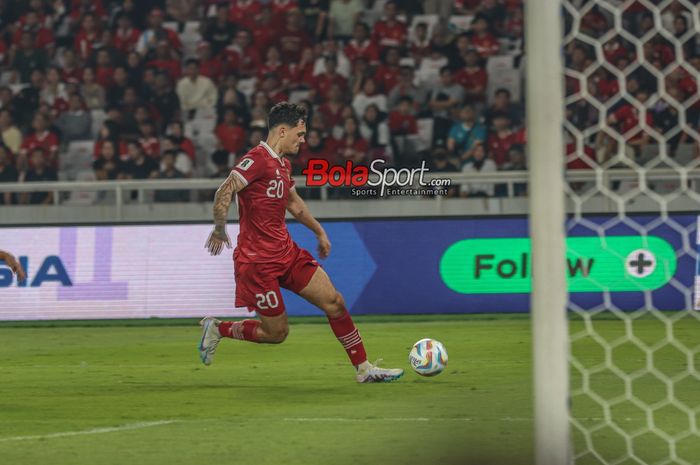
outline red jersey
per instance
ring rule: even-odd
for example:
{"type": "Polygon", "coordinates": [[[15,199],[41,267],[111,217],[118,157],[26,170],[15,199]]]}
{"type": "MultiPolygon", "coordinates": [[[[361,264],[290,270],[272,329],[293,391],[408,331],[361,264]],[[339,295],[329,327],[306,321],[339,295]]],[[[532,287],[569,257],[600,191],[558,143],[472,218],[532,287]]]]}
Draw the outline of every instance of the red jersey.
{"type": "MultiPolygon", "coordinates": [[[[635,141],[639,139],[643,136],[643,131],[640,124],[640,114],[636,107],[630,104],[625,104],[613,113],[616,120],[620,125],[619,133],[624,136],[627,141],[635,141]]],[[[647,110],[645,120],[647,127],[653,127],[653,122],[652,115],[650,111],[647,110]]]]}
{"type": "Polygon", "coordinates": [[[368,39],[363,42],[365,43],[359,43],[357,40],[353,39],[344,47],[344,52],[349,61],[352,62],[360,57],[364,57],[368,62],[373,63],[379,61],[379,51],[375,44],[368,39]]]}
{"type": "Polygon", "coordinates": [[[224,123],[220,123],[216,128],[214,132],[224,150],[230,153],[238,153],[243,147],[246,141],[245,132],[241,127],[236,125],[230,126],[224,123]]]}
{"type": "Polygon", "coordinates": [[[238,0],[230,6],[229,21],[249,29],[253,29],[255,18],[260,12],[263,6],[256,0],[238,0]]]}
{"type": "Polygon", "coordinates": [[[513,145],[517,143],[518,135],[512,132],[509,132],[502,136],[495,132],[494,132],[487,138],[487,145],[489,153],[496,164],[499,167],[503,166],[508,160],[508,152],[513,145]]]}
{"type": "Polygon", "coordinates": [[[58,138],[54,133],[49,130],[45,130],[43,133],[39,134],[35,132],[24,138],[19,151],[21,155],[29,156],[34,149],[39,148],[43,149],[50,166],[56,170],[58,167],[58,159],[57,155],[59,142],[58,138]]]}
{"type": "Polygon", "coordinates": [[[500,48],[500,43],[494,36],[489,33],[485,33],[484,35],[480,36],[474,35],[471,40],[471,45],[477,52],[481,57],[489,57],[495,55],[499,52],[500,48]]]}
{"type": "Polygon", "coordinates": [[[373,42],[378,43],[380,47],[401,47],[405,45],[407,38],[407,28],[404,22],[396,20],[391,23],[385,20],[383,21],[377,21],[374,26],[372,36],[373,42]]]}
{"type": "Polygon", "coordinates": [[[249,151],[231,171],[247,186],[237,193],[240,228],[234,257],[237,262],[250,263],[259,263],[280,262],[293,248],[293,244],[285,223],[286,208],[290,190],[295,186],[291,174],[291,165],[289,160],[281,158],[265,143],[261,142],[258,146],[249,151]]]}

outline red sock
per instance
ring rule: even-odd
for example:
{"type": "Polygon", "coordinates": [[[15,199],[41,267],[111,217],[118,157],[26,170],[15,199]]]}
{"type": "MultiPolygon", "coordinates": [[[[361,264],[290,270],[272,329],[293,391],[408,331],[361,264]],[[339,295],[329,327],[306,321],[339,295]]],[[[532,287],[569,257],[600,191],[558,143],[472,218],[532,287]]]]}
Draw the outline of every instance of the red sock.
{"type": "Polygon", "coordinates": [[[367,360],[366,354],[360,334],[355,326],[349,313],[345,310],[342,316],[338,318],[328,318],[331,328],[345,350],[353,365],[359,365],[367,360]]]}
{"type": "Polygon", "coordinates": [[[235,321],[236,322],[230,321],[221,322],[218,328],[221,336],[236,339],[254,342],[258,342],[257,333],[257,329],[261,323],[257,320],[247,319],[249,320],[235,321]]]}

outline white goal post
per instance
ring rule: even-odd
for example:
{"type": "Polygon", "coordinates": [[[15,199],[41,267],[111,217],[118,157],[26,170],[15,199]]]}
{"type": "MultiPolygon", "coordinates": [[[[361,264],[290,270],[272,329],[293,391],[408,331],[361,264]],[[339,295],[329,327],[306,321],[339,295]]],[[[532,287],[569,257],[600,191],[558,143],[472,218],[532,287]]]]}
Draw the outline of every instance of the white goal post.
{"type": "Polygon", "coordinates": [[[568,329],[566,315],[567,290],[565,271],[564,159],[562,153],[564,148],[562,131],[564,110],[561,47],[561,8],[558,0],[527,0],[526,5],[526,100],[528,143],[530,209],[529,224],[532,243],[532,287],[531,302],[534,380],[535,442],[536,465],[564,465],[570,463],[568,396],[568,329]]]}
{"type": "Polygon", "coordinates": [[[537,465],[700,465],[700,312],[695,310],[694,281],[700,282],[698,265],[700,193],[696,174],[700,165],[700,4],[694,0],[527,0],[526,5],[527,116],[532,264],[532,319],[535,408],[535,457],[537,465]],[[584,273],[572,273],[571,258],[589,263],[584,273]],[[631,171],[631,178],[614,181],[610,174],[631,171]],[[583,182],[574,173],[580,169],[595,175],[583,182]],[[688,205],[698,205],[696,211],[688,211],[688,205]]]}

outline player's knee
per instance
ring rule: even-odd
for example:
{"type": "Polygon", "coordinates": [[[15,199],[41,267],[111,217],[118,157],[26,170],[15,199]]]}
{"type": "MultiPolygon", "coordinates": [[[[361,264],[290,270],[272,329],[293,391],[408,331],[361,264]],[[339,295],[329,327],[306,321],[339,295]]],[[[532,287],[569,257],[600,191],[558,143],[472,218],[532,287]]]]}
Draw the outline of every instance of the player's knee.
{"type": "Polygon", "coordinates": [[[289,333],[289,326],[285,326],[280,328],[275,329],[270,335],[270,342],[272,343],[279,344],[285,341],[289,333]]]}
{"type": "Polygon", "coordinates": [[[345,310],[345,303],[342,295],[340,292],[336,291],[329,301],[327,307],[324,309],[329,317],[334,318],[340,317],[344,314],[345,310]]]}

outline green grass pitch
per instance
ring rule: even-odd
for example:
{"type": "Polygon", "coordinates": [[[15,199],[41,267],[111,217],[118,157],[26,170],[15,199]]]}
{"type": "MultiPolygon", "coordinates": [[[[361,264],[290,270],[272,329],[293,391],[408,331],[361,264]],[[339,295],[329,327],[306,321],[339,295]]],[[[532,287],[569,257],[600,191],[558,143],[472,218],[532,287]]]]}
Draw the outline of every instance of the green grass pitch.
{"type": "MultiPolygon", "coordinates": [[[[383,357],[385,365],[407,368],[403,379],[391,384],[357,385],[342,349],[323,320],[294,319],[288,341],[275,347],[228,340],[222,341],[212,366],[204,367],[197,358],[198,326],[152,324],[72,326],[65,324],[17,327],[0,324],[0,463],[9,465],[164,464],[220,463],[225,464],[433,464],[516,465],[532,463],[531,341],[529,320],[518,316],[492,319],[473,317],[413,318],[405,317],[357,318],[370,358],[383,357]],[[434,378],[422,378],[408,370],[407,353],[414,341],[429,336],[445,342],[450,360],[446,372],[434,378]]],[[[590,337],[575,344],[575,354],[594,367],[601,346],[590,337]]],[[[621,446],[613,430],[593,434],[597,449],[615,455],[621,446]]],[[[574,399],[574,414],[594,425],[601,409],[583,399],[574,399]]],[[[613,397],[619,387],[608,373],[595,378],[595,389],[605,397],[613,397]]],[[[638,321],[644,337],[663,339],[664,326],[655,321],[638,321]]],[[[641,355],[624,346],[617,352],[623,366],[632,369],[641,355]]],[[[601,335],[613,337],[622,325],[614,320],[596,323],[601,335]]],[[[645,418],[632,410],[623,412],[625,429],[643,425],[645,418]]],[[[694,463],[700,463],[700,447],[697,440],[682,451],[694,463]]],[[[661,352],[657,363],[682,371],[672,353],[661,352]]],[[[654,396],[658,387],[651,381],[639,384],[644,395],[654,396]]],[[[664,418],[678,427],[684,418],[669,412],[664,418]]],[[[641,454],[659,454],[658,448],[638,446],[641,454]]],[[[690,400],[700,405],[700,390],[688,393],[690,400]]],[[[691,335],[693,321],[681,321],[691,335]]],[[[600,463],[589,455],[581,463],[600,463]]]]}

